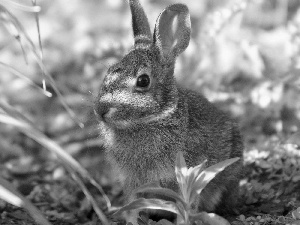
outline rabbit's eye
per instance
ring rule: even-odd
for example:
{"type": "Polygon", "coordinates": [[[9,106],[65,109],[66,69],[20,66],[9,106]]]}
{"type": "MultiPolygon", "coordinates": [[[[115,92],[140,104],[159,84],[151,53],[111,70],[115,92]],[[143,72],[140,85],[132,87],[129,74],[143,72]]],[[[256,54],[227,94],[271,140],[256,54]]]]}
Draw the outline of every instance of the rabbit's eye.
{"type": "Polygon", "coordinates": [[[145,74],[140,75],[137,79],[136,86],[140,88],[145,88],[149,87],[151,81],[149,75],[145,74]]]}

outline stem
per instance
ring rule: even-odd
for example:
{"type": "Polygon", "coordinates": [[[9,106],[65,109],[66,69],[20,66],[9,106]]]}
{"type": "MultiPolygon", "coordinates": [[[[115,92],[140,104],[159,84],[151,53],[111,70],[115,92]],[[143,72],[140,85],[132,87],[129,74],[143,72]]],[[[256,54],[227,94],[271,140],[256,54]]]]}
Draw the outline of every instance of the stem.
{"type": "Polygon", "coordinates": [[[190,224],[189,215],[189,210],[185,211],[185,216],[184,214],[185,220],[185,224],[188,225],[190,224]]]}

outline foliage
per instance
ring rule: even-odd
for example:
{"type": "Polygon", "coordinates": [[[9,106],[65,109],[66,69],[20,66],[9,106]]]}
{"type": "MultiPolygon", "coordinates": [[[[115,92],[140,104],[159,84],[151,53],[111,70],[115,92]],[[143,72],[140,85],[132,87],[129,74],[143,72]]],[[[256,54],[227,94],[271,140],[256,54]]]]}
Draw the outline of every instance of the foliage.
{"type": "Polygon", "coordinates": [[[0,176],[0,198],[16,206],[20,207],[24,207],[31,215],[36,221],[37,223],[45,225],[51,225],[39,210],[29,201],[20,193],[14,188],[14,186],[2,178],[0,176]]]}
{"type": "MultiPolygon", "coordinates": [[[[80,164],[68,154],[58,145],[36,129],[34,123],[28,119],[1,99],[0,107],[5,113],[0,113],[0,122],[12,125],[16,127],[21,131],[38,142],[46,148],[58,155],[61,160],[74,179],[80,186],[87,197],[91,202],[99,218],[104,224],[108,224],[107,219],[86,187],[83,179],[86,179],[99,190],[107,203],[108,208],[110,208],[110,202],[100,186],[80,164]]],[[[47,76],[53,88],[60,97],[61,95],[57,88],[53,79],[49,73],[47,72],[43,63],[42,50],[39,27],[39,21],[37,13],[36,15],[36,19],[39,36],[40,52],[37,49],[25,31],[19,20],[6,9],[5,5],[0,4],[0,18],[8,30],[20,44],[26,63],[27,59],[22,43],[25,42],[34,55],[45,76],[47,76]]],[[[1,190],[0,194],[1,198],[14,205],[19,207],[23,207],[28,210],[28,211],[39,224],[51,224],[42,216],[41,212],[16,190],[15,190],[11,184],[3,179],[0,179],[0,184],[1,190]]],[[[40,7],[36,5],[36,1],[32,1],[34,6],[32,7],[22,5],[15,2],[6,2],[6,4],[11,4],[23,10],[34,12],[40,12],[40,7]]],[[[34,83],[20,72],[8,65],[0,62],[1,65],[13,73],[35,85],[34,83]]],[[[61,96],[62,103],[71,116],[76,121],[78,121],[73,112],[65,102],[65,101],[61,96]]],[[[45,82],[43,79],[43,92],[47,97],[52,97],[52,94],[46,90],[45,82]]],[[[78,126],[83,126],[79,121],[78,126]]]]}
{"type": "Polygon", "coordinates": [[[200,195],[202,191],[211,180],[228,166],[240,159],[238,158],[229,159],[216,164],[205,169],[205,161],[195,167],[187,168],[182,152],[178,152],[177,155],[175,167],[175,172],[180,192],[179,194],[170,189],[160,187],[155,184],[147,184],[137,189],[135,193],[153,193],[161,195],[163,197],[170,198],[174,201],[167,201],[159,199],[151,199],[139,198],[129,203],[123,207],[114,214],[115,216],[119,215],[123,212],[126,211],[142,209],[150,209],[165,210],[174,213],[178,215],[178,224],[192,224],[196,221],[201,221],[206,224],[229,224],[226,220],[216,215],[205,213],[207,212],[194,213],[193,204],[197,199],[197,195],[200,195]]]}
{"type": "MultiPolygon", "coordinates": [[[[12,125],[16,127],[28,136],[35,140],[42,145],[47,149],[57,155],[57,156],[62,162],[70,173],[81,187],[83,191],[91,202],[97,214],[104,224],[109,224],[105,216],[102,211],[98,206],[95,200],[90,193],[86,187],[83,180],[86,179],[100,191],[104,198],[107,203],[108,208],[110,208],[110,201],[105,194],[103,190],[100,186],[90,175],[73,157],[68,154],[58,145],[35,128],[34,124],[20,113],[9,106],[0,102],[0,106],[7,114],[0,114],[0,122],[12,125]],[[12,116],[6,115],[8,114],[12,116]]],[[[29,207],[30,210],[33,207],[29,207]]],[[[26,205],[31,205],[27,203],[26,205]]],[[[0,182],[1,185],[1,179],[0,182]]]]}

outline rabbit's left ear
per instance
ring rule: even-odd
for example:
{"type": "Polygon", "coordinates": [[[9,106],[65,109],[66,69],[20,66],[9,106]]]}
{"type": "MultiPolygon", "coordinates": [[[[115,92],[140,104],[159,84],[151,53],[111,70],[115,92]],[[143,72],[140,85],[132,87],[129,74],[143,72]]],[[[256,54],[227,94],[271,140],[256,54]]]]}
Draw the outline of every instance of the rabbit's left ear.
{"type": "Polygon", "coordinates": [[[187,6],[183,4],[174,4],[169,6],[160,14],[158,18],[155,26],[154,37],[154,43],[158,48],[161,54],[165,60],[169,60],[173,61],[176,57],[186,49],[190,41],[191,25],[189,12],[187,6]]]}
{"type": "Polygon", "coordinates": [[[130,7],[132,16],[132,25],[134,36],[135,43],[135,47],[144,46],[152,43],[152,37],[150,29],[150,26],[146,15],[139,1],[140,0],[129,0],[130,7]]]}

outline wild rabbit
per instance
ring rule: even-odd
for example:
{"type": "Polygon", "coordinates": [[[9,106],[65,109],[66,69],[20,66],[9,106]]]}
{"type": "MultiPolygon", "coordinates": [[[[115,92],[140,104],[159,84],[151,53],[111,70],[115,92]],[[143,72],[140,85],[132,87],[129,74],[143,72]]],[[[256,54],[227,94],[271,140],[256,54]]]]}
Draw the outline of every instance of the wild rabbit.
{"type": "Polygon", "coordinates": [[[196,211],[215,212],[219,214],[223,214],[231,210],[237,201],[239,180],[242,172],[243,143],[237,125],[226,114],[219,110],[203,96],[195,92],[183,88],[178,85],[174,77],[174,70],[176,57],[187,48],[190,38],[191,28],[189,12],[187,6],[183,4],[174,4],[167,7],[159,16],[156,22],[154,33],[152,37],[148,20],[138,0],[129,0],[132,17],[132,24],[134,36],[134,47],[118,62],[109,68],[102,84],[95,106],[95,112],[99,119],[101,136],[105,141],[105,147],[109,161],[125,176],[124,191],[129,200],[133,198],[132,193],[134,189],[148,182],[159,182],[162,187],[166,187],[177,191],[177,187],[174,169],[174,162],[178,151],[182,151],[189,167],[198,165],[207,158],[207,167],[229,158],[240,157],[240,160],[227,168],[214,179],[205,189],[200,196],[195,207],[196,211]]]}

